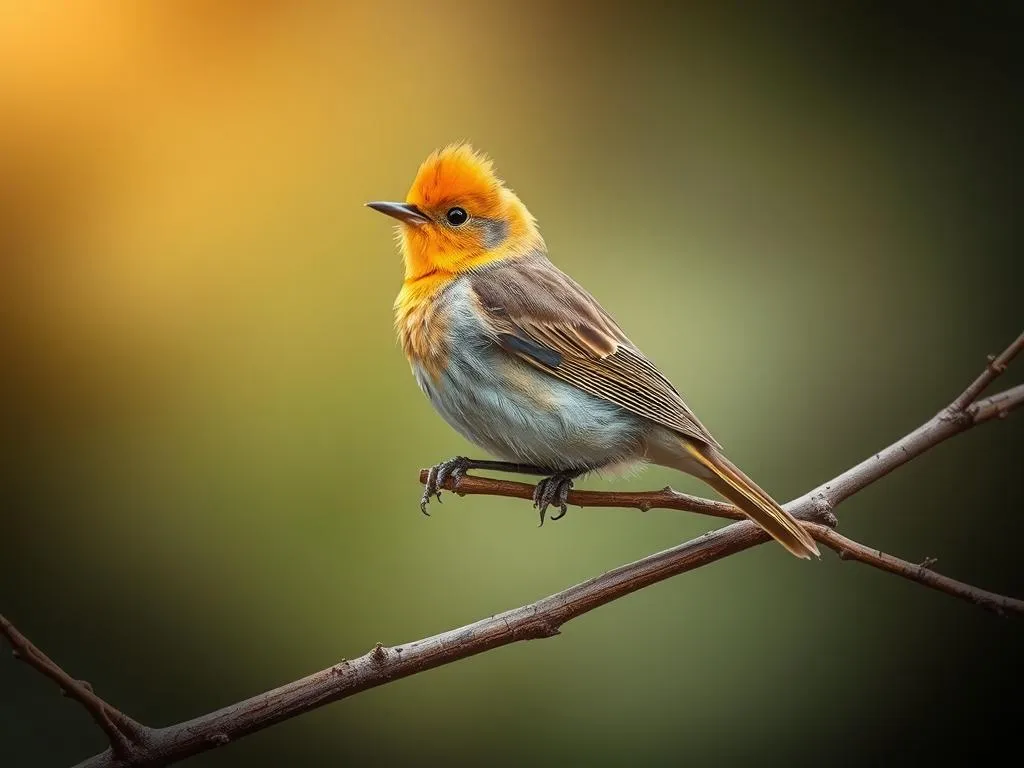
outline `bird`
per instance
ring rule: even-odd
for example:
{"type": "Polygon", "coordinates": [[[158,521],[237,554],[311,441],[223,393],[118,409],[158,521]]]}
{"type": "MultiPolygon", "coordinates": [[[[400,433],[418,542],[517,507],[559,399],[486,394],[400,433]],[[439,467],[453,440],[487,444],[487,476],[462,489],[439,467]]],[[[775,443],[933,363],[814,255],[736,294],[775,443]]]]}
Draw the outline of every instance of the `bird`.
{"type": "Polygon", "coordinates": [[[416,382],[445,421],[463,437],[501,460],[474,460],[460,455],[431,467],[420,503],[422,512],[449,478],[456,488],[469,469],[494,469],[542,475],[532,496],[543,526],[546,509],[554,504],[564,517],[573,481],[588,473],[646,463],[672,468],[699,479],[728,500],[792,554],[804,559],[820,555],[814,540],[800,524],[726,456],[722,446],[697,417],[674,386],[588,291],[552,263],[533,214],[495,172],[493,161],[464,141],[433,151],[420,166],[404,202],[369,201],[366,206],[397,220],[398,240],[404,266],[404,281],[394,304],[395,330],[416,382]]]}

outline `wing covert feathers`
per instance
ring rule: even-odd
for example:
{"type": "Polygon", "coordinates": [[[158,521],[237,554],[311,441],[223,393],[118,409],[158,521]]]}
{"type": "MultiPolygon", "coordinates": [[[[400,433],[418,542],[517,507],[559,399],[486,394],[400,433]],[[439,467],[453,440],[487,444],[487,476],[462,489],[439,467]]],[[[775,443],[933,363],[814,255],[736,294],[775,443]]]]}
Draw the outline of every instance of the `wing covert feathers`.
{"type": "Polygon", "coordinates": [[[485,322],[489,325],[498,343],[508,352],[587,393],[615,404],[630,412],[708,445],[718,446],[717,441],[691,411],[668,379],[632,344],[618,325],[593,297],[540,253],[488,265],[470,275],[470,283],[485,322]]]}

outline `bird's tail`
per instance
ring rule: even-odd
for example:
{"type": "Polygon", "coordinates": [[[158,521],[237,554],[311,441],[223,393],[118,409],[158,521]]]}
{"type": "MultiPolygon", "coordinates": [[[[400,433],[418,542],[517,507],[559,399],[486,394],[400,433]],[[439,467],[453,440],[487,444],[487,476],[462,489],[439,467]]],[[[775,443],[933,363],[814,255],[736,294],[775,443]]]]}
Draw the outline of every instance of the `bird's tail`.
{"type": "Polygon", "coordinates": [[[712,446],[699,444],[683,439],[685,450],[706,472],[699,475],[702,479],[736,506],[743,513],[762,528],[791,553],[799,558],[808,559],[812,555],[821,557],[816,542],[799,523],[765,492],[716,448],[712,446]]]}

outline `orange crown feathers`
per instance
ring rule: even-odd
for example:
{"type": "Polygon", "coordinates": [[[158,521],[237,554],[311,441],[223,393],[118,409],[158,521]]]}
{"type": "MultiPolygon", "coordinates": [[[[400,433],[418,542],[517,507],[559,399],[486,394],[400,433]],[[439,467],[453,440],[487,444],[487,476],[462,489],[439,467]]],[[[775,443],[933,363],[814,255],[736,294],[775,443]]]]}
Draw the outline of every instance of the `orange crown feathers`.
{"type": "Polygon", "coordinates": [[[423,162],[405,200],[426,210],[441,207],[446,203],[456,201],[473,205],[480,211],[491,211],[499,208],[504,187],[502,180],[494,173],[492,161],[467,143],[458,143],[435,151],[423,162]]]}

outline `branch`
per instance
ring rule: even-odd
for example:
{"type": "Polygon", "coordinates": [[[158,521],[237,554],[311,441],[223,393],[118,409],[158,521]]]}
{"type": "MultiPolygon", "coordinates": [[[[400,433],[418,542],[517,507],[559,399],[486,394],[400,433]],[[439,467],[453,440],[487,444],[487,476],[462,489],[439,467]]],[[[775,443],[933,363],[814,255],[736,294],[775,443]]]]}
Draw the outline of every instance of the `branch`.
{"type": "MultiPolygon", "coordinates": [[[[670,577],[694,569],[768,541],[767,533],[744,519],[667,550],[617,568],[531,604],[429,638],[394,647],[379,645],[360,658],[340,663],[302,679],[194,719],[164,728],[145,731],[145,746],[126,758],[113,748],[82,762],[78,768],[125,768],[133,766],[170,764],[362,691],[518,641],[551,637],[567,622],[598,607],[670,577]]],[[[976,425],[1003,416],[1024,403],[1024,384],[978,401],[980,394],[1024,345],[1023,333],[948,407],[908,435],[830,481],[785,505],[788,511],[803,522],[818,540],[844,555],[989,607],[1017,613],[1024,613],[1024,603],[968,586],[858,544],[829,530],[836,523],[832,511],[840,502],[941,442],[976,425]]],[[[606,493],[572,491],[568,502],[583,506],[626,506],[645,510],[659,506],[736,519],[739,513],[728,504],[678,493],[669,488],[653,493],[606,493]]],[[[521,483],[467,476],[458,485],[457,493],[532,498],[532,486],[521,483]]]]}
{"type": "Polygon", "coordinates": [[[13,655],[55,682],[60,688],[63,694],[75,700],[85,708],[107,737],[113,754],[120,758],[128,758],[133,754],[134,745],[143,744],[145,728],[94,694],[91,684],[84,681],[75,680],[18,631],[4,616],[0,614],[0,633],[6,637],[12,648],[13,655]]]}
{"type": "Polygon", "coordinates": [[[994,418],[1005,418],[1011,411],[1024,404],[1024,383],[976,402],[969,410],[974,423],[978,423],[994,418]]]}
{"type": "MultiPolygon", "coordinates": [[[[991,362],[986,372],[946,409],[910,435],[812,492],[785,506],[818,541],[835,550],[842,559],[853,559],[979,605],[1002,615],[1008,612],[1024,615],[1024,601],[996,594],[941,575],[923,566],[916,565],[868,547],[831,530],[837,521],[831,511],[838,503],[941,441],[970,427],[995,418],[1002,418],[1024,403],[1024,385],[1019,385],[979,401],[974,400],[982,390],[977,386],[984,378],[986,386],[1006,366],[991,362]],[[933,429],[941,424],[956,425],[951,431],[933,429]]],[[[567,502],[580,507],[613,507],[635,508],[645,511],[656,508],[694,512],[727,519],[746,520],[745,516],[730,504],[681,493],[667,487],[655,492],[612,492],[570,491],[567,502]]],[[[466,475],[461,481],[449,480],[442,486],[461,495],[494,495],[533,500],[533,486],[525,483],[466,475]]],[[[1023,333],[997,360],[1008,361],[1024,343],[1023,333]]],[[[422,470],[420,480],[425,481],[426,471],[422,470]]]]}
{"type": "MultiPolygon", "coordinates": [[[[644,512],[657,508],[700,513],[708,516],[736,520],[748,519],[728,502],[709,499],[679,492],[667,486],[659,491],[629,492],[571,490],[567,497],[567,504],[584,508],[634,508],[644,512]]],[[[486,495],[533,500],[534,485],[516,481],[487,478],[466,474],[459,482],[449,478],[439,486],[461,496],[472,495],[486,495]]],[[[429,469],[421,469],[420,482],[425,483],[429,469]]]]}
{"type": "Polygon", "coordinates": [[[950,406],[951,410],[962,412],[975,402],[982,392],[999,376],[1004,372],[1014,357],[1024,349],[1024,331],[999,355],[995,356],[989,356],[989,363],[986,368],[978,377],[950,406]]]}
{"type": "Polygon", "coordinates": [[[914,564],[863,545],[839,534],[826,526],[814,523],[803,523],[816,540],[836,551],[841,559],[852,559],[976,604],[999,615],[1004,615],[1008,612],[1024,615],[1024,601],[990,592],[941,575],[931,570],[935,559],[930,559],[921,564],[914,564]]]}

